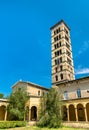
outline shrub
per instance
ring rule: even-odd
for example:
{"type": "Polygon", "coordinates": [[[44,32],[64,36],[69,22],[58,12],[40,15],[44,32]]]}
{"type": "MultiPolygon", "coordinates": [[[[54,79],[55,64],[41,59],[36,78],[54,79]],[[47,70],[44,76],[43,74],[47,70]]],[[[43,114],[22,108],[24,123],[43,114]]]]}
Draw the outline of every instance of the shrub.
{"type": "Polygon", "coordinates": [[[37,121],[37,126],[42,127],[56,128],[61,127],[62,117],[60,110],[62,105],[62,102],[60,96],[58,92],[55,88],[51,88],[49,91],[49,93],[44,95],[41,100],[40,109],[40,111],[39,116],[40,114],[39,119],[38,123],[37,121]]]}
{"type": "Polygon", "coordinates": [[[18,127],[22,127],[26,126],[26,121],[0,121],[0,129],[13,128],[18,127]]]}

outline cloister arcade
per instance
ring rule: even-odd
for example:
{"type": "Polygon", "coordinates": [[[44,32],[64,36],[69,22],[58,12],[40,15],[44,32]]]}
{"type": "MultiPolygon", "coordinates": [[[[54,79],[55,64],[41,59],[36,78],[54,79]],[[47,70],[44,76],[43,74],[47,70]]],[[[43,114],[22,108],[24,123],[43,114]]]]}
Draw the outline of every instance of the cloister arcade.
{"type": "MultiPolygon", "coordinates": [[[[80,99],[68,100],[64,101],[64,105],[63,105],[61,110],[63,114],[63,121],[67,121],[69,122],[73,121],[75,122],[82,121],[89,122],[89,99],[87,98],[85,99],[80,99]]],[[[30,106],[28,105],[26,106],[27,114],[26,112],[25,120],[30,121],[37,121],[38,119],[39,114],[38,113],[39,110],[37,104],[36,106],[35,104],[30,106]]],[[[7,120],[7,108],[8,102],[5,100],[1,101],[0,99],[0,120],[7,120]]]]}
{"type": "Polygon", "coordinates": [[[63,105],[62,110],[63,117],[63,121],[69,121],[67,122],[72,121],[78,121],[76,122],[80,121],[84,121],[88,122],[89,120],[89,102],[76,102],[78,103],[74,102],[69,102],[71,103],[65,103],[67,104],[63,105]]]}
{"type": "Polygon", "coordinates": [[[7,105],[8,103],[6,99],[0,99],[0,120],[6,120],[7,118],[7,105]]]}
{"type": "Polygon", "coordinates": [[[26,108],[26,112],[27,111],[25,119],[28,121],[36,121],[38,117],[37,118],[38,112],[37,107],[36,106],[32,106],[31,109],[28,105],[26,108]]]}

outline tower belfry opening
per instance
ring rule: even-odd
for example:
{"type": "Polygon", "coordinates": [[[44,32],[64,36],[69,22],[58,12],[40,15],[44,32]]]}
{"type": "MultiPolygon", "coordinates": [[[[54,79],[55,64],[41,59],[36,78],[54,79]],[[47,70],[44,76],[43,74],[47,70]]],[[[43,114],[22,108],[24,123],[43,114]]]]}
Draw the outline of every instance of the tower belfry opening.
{"type": "Polygon", "coordinates": [[[74,68],[72,54],[71,42],[70,35],[70,29],[63,20],[60,21],[49,29],[51,29],[51,34],[52,50],[52,85],[54,85],[58,84],[62,82],[73,80],[75,79],[74,72],[74,68]]]}

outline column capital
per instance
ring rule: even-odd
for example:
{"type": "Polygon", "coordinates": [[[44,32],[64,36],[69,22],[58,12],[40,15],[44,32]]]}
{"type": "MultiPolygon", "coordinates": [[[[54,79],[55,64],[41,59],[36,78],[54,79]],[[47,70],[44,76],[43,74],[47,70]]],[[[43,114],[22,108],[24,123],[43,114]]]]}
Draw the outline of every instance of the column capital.
{"type": "Polygon", "coordinates": [[[73,104],[75,109],[77,109],[77,104],[75,103],[73,104]]]}
{"type": "Polygon", "coordinates": [[[86,108],[86,103],[83,104],[84,108],[86,108]]]}

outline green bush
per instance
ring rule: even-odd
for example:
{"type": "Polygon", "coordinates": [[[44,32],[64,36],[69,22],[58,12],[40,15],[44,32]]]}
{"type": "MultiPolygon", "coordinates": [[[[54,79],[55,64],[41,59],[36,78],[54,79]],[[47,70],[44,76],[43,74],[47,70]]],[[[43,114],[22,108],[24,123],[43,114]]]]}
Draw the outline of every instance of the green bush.
{"type": "Polygon", "coordinates": [[[50,92],[46,94],[41,98],[40,109],[41,107],[40,111],[39,116],[40,114],[39,119],[38,123],[37,121],[37,126],[42,127],[57,128],[61,127],[62,117],[60,111],[62,104],[62,102],[59,94],[56,89],[52,88],[48,91],[50,92]]]}
{"type": "Polygon", "coordinates": [[[22,127],[26,126],[26,121],[0,121],[0,129],[13,128],[18,127],[22,127]]]}

